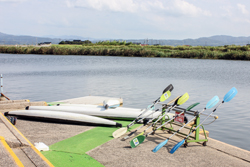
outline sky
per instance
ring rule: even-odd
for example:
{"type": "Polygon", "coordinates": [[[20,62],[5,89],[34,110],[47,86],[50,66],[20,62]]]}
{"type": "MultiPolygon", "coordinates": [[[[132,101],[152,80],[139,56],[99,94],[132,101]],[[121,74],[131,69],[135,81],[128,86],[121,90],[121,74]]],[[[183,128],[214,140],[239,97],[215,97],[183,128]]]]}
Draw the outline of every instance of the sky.
{"type": "Polygon", "coordinates": [[[185,39],[189,38],[194,39],[202,37],[208,37],[216,35],[228,35],[236,37],[243,36],[250,36],[250,0],[0,0],[0,32],[15,35],[27,35],[43,37],[51,35],[56,36],[73,35],[88,38],[126,39],[185,39]]]}

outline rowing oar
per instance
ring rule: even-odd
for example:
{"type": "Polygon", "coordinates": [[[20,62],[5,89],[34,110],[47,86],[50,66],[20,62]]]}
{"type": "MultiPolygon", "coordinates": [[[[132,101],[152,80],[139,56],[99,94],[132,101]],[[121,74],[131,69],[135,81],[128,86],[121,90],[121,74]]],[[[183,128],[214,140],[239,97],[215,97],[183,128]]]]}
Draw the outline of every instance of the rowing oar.
{"type": "MultiPolygon", "coordinates": [[[[196,119],[196,116],[194,116],[190,121],[177,130],[177,131],[164,141],[157,145],[153,150],[153,152],[156,152],[165,145],[167,144],[168,140],[176,134],[183,128],[190,123],[195,119],[196,119]]],[[[206,105],[206,106],[201,112],[196,114],[197,115],[201,114],[203,112],[207,109],[209,109],[213,107],[219,102],[219,98],[218,96],[214,96],[206,105]]]]}
{"type": "MultiPolygon", "coordinates": [[[[144,121],[143,125],[142,125],[139,127],[134,131],[129,134],[122,139],[122,140],[126,140],[127,139],[137,132],[139,130],[151,122],[155,119],[159,117],[157,115],[156,117],[152,117],[154,118],[149,119],[146,121],[144,121]]],[[[176,101],[180,96],[177,97],[166,104],[169,105],[176,101]]],[[[145,118],[146,118],[153,114],[155,112],[152,112],[152,113],[148,115],[143,118],[142,118],[137,122],[139,122],[145,118]]],[[[160,110],[158,109],[156,110],[154,111],[156,112],[160,110]]]]}
{"type": "Polygon", "coordinates": [[[155,132],[157,130],[171,121],[177,117],[179,117],[179,116],[187,111],[191,110],[193,108],[199,104],[201,103],[195,103],[191,105],[187,108],[187,109],[173,117],[173,118],[168,120],[168,121],[163,124],[159,126],[155,129],[154,129],[150,132],[147,134],[146,133],[146,137],[151,134],[155,132]]]}
{"type": "Polygon", "coordinates": [[[172,84],[171,84],[169,85],[163,90],[163,94],[156,100],[155,100],[151,106],[150,106],[137,116],[137,118],[130,123],[130,124],[126,126],[128,127],[121,128],[117,130],[114,132],[113,132],[112,136],[115,138],[117,138],[121,136],[126,133],[128,129],[136,123],[141,116],[151,109],[154,108],[154,107],[157,103],[162,102],[169,98],[171,96],[171,92],[174,88],[172,84]]]}
{"type": "MultiPolygon", "coordinates": [[[[182,114],[185,113],[185,112],[190,110],[199,104],[201,103],[195,103],[189,106],[189,107],[182,112],[178,114],[171,119],[166,122],[163,124],[159,126],[155,129],[154,129],[145,136],[151,135],[150,134],[155,132],[157,130],[168,123],[174,119],[178,117],[182,114]]],[[[158,147],[155,147],[157,148],[152,151],[155,152],[159,150],[160,148],[166,144],[168,139],[158,145],[158,147]]]]}
{"type": "Polygon", "coordinates": [[[182,141],[178,143],[171,149],[170,153],[173,154],[185,141],[197,128],[205,122],[207,118],[215,112],[217,108],[223,104],[225,102],[229,102],[238,92],[236,88],[234,86],[224,97],[222,102],[212,111],[210,115],[205,118],[196,128],[192,130],[193,131],[189,133],[182,141]]]}
{"type": "MultiPolygon", "coordinates": [[[[135,148],[136,147],[144,141],[147,136],[143,134],[147,131],[147,129],[151,128],[154,124],[152,124],[140,134],[136,137],[130,141],[130,144],[132,148],[135,148]]],[[[184,104],[189,98],[189,97],[188,93],[183,94],[180,98],[178,98],[175,102],[168,110],[168,112],[175,108],[177,106],[184,104]]],[[[157,120],[157,121],[162,118],[162,116],[157,120]]],[[[167,113],[165,112],[166,113],[162,115],[164,115],[167,113]]]]}

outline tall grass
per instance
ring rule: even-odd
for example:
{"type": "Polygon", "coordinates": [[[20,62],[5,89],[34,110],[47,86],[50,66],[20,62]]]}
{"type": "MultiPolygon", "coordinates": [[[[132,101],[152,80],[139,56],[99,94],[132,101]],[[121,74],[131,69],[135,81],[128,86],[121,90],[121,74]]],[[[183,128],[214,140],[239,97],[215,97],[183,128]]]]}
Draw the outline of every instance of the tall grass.
{"type": "Polygon", "coordinates": [[[211,46],[193,46],[195,47],[189,46],[144,46],[144,47],[137,45],[132,44],[124,45],[124,43],[120,42],[109,44],[105,43],[100,43],[88,45],[54,45],[46,47],[26,46],[27,47],[19,46],[0,46],[0,53],[23,54],[39,54],[62,55],[97,55],[116,56],[139,57],[160,57],[183,58],[208,59],[217,59],[240,60],[250,60],[250,47],[246,46],[238,46],[234,45],[213,47],[211,46]]]}

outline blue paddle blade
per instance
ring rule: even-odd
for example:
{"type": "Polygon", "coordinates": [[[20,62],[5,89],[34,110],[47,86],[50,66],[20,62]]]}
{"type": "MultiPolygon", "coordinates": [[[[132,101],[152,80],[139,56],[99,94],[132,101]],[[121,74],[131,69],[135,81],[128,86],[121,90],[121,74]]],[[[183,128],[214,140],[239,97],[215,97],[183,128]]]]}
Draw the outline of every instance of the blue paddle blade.
{"type": "Polygon", "coordinates": [[[219,101],[219,97],[218,96],[214,96],[206,105],[206,109],[209,109],[215,106],[219,101]]]}
{"type": "Polygon", "coordinates": [[[171,150],[170,153],[173,154],[185,141],[185,139],[175,145],[171,150]]]}
{"type": "Polygon", "coordinates": [[[224,97],[223,100],[225,102],[229,102],[238,92],[236,88],[234,87],[232,88],[231,89],[224,97]]]}
{"type": "Polygon", "coordinates": [[[168,141],[168,139],[166,139],[166,140],[157,145],[153,150],[154,154],[156,152],[165,145],[168,141]]]}

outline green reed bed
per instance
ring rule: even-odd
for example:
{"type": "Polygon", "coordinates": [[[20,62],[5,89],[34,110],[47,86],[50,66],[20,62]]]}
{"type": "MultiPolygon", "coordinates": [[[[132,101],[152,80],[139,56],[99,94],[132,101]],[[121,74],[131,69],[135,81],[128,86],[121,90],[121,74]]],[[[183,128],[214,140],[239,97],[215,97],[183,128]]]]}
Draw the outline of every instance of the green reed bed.
{"type": "Polygon", "coordinates": [[[39,54],[62,55],[95,55],[116,56],[139,57],[160,57],[183,58],[208,59],[216,59],[239,60],[250,60],[250,46],[238,46],[234,45],[222,46],[187,46],[152,46],[144,46],[129,44],[130,45],[124,44],[104,44],[98,43],[100,44],[80,45],[59,45],[43,46],[39,47],[35,46],[0,46],[0,53],[23,54],[39,54]]]}

